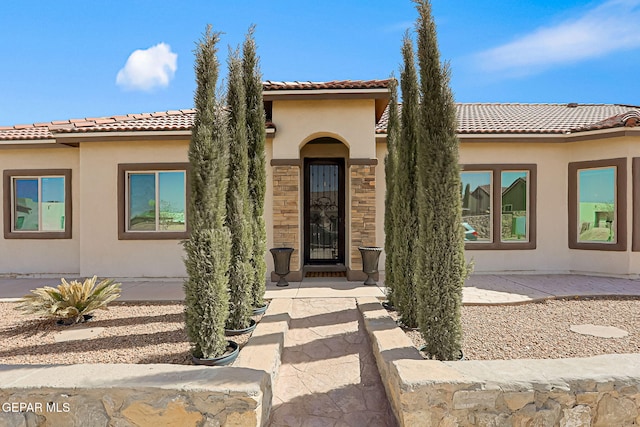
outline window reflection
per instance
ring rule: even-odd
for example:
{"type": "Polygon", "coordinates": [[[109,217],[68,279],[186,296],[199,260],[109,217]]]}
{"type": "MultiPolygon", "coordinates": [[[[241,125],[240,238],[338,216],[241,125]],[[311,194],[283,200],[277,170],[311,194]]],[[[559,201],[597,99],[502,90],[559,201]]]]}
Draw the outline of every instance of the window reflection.
{"type": "Polygon", "coordinates": [[[462,214],[463,226],[465,233],[465,241],[491,241],[492,230],[491,229],[492,223],[491,218],[492,172],[488,171],[470,172],[461,172],[462,208],[462,214]]]}
{"type": "Polygon", "coordinates": [[[578,190],[579,194],[578,219],[578,242],[585,242],[616,243],[615,228],[615,215],[616,205],[615,194],[616,184],[615,180],[616,172],[616,167],[608,167],[604,168],[584,169],[578,170],[578,190]]]}
{"type": "Polygon", "coordinates": [[[501,240],[506,242],[517,241],[528,241],[528,172],[524,171],[506,171],[501,173],[501,208],[502,212],[501,233],[501,240]]]}

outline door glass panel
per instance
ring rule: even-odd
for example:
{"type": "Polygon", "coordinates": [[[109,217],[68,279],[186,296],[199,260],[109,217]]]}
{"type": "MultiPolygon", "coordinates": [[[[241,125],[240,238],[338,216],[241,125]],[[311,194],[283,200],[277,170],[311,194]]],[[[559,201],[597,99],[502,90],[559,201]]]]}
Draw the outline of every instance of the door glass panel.
{"type": "Polygon", "coordinates": [[[339,184],[338,180],[339,166],[333,165],[311,164],[309,171],[310,180],[309,185],[310,196],[309,211],[310,240],[309,247],[311,260],[319,260],[334,261],[338,260],[338,237],[339,215],[339,184]]]}

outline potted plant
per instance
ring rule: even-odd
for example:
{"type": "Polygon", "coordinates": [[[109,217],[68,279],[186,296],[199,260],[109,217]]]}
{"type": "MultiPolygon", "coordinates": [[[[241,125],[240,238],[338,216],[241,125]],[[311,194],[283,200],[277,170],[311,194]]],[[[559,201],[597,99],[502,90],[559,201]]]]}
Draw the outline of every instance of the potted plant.
{"type": "Polygon", "coordinates": [[[218,75],[218,64],[216,54],[219,34],[212,33],[210,24],[196,50],[196,63],[195,67],[197,84],[195,99],[196,114],[189,147],[190,181],[191,188],[188,213],[189,238],[184,242],[186,268],[188,277],[184,284],[185,294],[185,321],[187,333],[192,345],[192,359],[195,364],[220,365],[231,363],[238,353],[238,344],[226,339],[224,331],[229,312],[228,273],[230,261],[230,233],[225,224],[228,159],[228,139],[226,123],[215,91],[218,75]]]}
{"type": "Polygon", "coordinates": [[[91,313],[98,309],[106,310],[109,303],[121,296],[121,284],[109,279],[102,280],[96,285],[97,277],[93,275],[92,279],[86,279],[82,282],[75,280],[68,282],[63,278],[56,288],[47,286],[33,290],[30,294],[23,297],[19,300],[16,309],[29,314],[36,314],[46,318],[52,318],[57,319],[59,325],[70,325],[85,322],[92,317],[91,313]]]}

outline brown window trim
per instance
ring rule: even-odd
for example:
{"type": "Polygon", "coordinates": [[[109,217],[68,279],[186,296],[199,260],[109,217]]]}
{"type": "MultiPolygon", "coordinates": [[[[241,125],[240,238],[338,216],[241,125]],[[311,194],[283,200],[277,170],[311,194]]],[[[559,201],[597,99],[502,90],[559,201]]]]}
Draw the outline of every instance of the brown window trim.
{"type": "Polygon", "coordinates": [[[136,163],[132,164],[118,164],[118,181],[117,185],[118,209],[118,240],[178,240],[187,238],[189,231],[189,224],[187,220],[187,230],[183,232],[162,232],[152,231],[132,232],[126,230],[126,205],[125,201],[126,195],[126,173],[133,171],[154,171],[177,170],[184,170],[186,173],[186,202],[185,209],[189,209],[190,186],[189,183],[189,163],[136,163]]]}
{"type": "Polygon", "coordinates": [[[640,157],[634,157],[632,160],[632,181],[633,201],[632,199],[633,207],[632,242],[632,251],[636,252],[640,251],[640,157]]]}
{"type": "Polygon", "coordinates": [[[4,207],[3,211],[4,215],[4,239],[72,239],[72,206],[71,183],[71,169],[22,169],[20,170],[3,170],[3,189],[4,193],[3,200],[4,207]],[[39,177],[50,176],[63,176],[65,180],[65,230],[60,232],[44,231],[12,231],[13,215],[13,202],[11,197],[12,191],[12,177],[33,176],[39,177]]]}
{"type": "Polygon", "coordinates": [[[489,243],[479,243],[469,242],[465,243],[465,250],[531,250],[536,249],[536,227],[537,219],[536,215],[537,197],[537,164],[469,164],[467,165],[461,165],[461,172],[478,171],[491,171],[492,173],[492,228],[492,235],[493,241],[489,243]],[[497,215],[494,213],[498,212],[501,213],[501,172],[506,171],[529,171],[529,198],[528,202],[529,238],[528,242],[505,242],[501,241],[501,214],[497,215]]]}
{"type": "Polygon", "coordinates": [[[610,159],[576,162],[569,163],[568,168],[568,245],[570,249],[613,251],[627,251],[627,223],[626,219],[627,201],[627,158],[616,158],[610,159]],[[577,184],[578,184],[577,175],[578,170],[583,169],[602,168],[604,167],[616,167],[616,226],[617,224],[616,237],[617,241],[613,244],[601,243],[587,243],[578,241],[577,224],[578,191],[577,184]]]}

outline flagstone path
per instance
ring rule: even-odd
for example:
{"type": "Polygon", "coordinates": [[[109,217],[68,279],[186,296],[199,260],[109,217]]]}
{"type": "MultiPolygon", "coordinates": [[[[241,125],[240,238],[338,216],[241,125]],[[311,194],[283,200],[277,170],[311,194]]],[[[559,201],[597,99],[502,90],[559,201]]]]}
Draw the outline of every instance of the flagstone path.
{"type": "Polygon", "coordinates": [[[384,427],[397,425],[389,405],[376,365],[369,340],[362,326],[361,318],[354,298],[328,298],[324,299],[294,299],[289,331],[286,337],[280,370],[274,386],[274,395],[270,426],[357,427],[384,427]]]}

